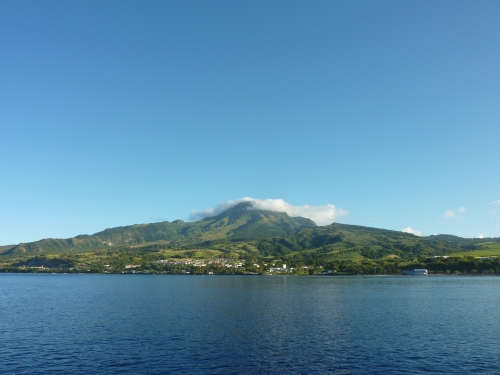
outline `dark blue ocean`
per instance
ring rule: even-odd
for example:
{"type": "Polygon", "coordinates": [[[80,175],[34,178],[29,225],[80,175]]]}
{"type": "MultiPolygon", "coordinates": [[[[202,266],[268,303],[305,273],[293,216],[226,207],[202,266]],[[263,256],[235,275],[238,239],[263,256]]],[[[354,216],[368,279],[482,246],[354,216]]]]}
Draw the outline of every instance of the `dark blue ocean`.
{"type": "Polygon", "coordinates": [[[205,374],[250,374],[273,373],[306,374],[426,374],[430,373],[463,374],[500,374],[500,277],[281,277],[213,276],[95,275],[0,274],[0,374],[164,374],[168,373],[205,374]]]}

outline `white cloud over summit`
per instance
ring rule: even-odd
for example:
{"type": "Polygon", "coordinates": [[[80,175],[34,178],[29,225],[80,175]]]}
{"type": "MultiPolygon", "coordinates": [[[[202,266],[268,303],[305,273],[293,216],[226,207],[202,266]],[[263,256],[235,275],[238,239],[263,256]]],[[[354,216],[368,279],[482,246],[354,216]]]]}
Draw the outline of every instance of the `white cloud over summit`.
{"type": "Polygon", "coordinates": [[[336,218],[350,214],[349,212],[330,204],[319,206],[303,205],[305,206],[295,206],[281,199],[269,199],[263,200],[246,197],[238,199],[225,201],[212,208],[200,211],[192,211],[189,219],[194,220],[214,216],[231,208],[242,202],[253,202],[253,206],[248,208],[251,210],[264,210],[278,212],[286,212],[289,216],[294,217],[298,216],[308,218],[312,220],[318,225],[324,225],[331,224],[336,218]]]}
{"type": "Polygon", "coordinates": [[[422,236],[422,232],[414,229],[410,226],[403,229],[402,232],[407,233],[409,233],[418,236],[422,236]]]}

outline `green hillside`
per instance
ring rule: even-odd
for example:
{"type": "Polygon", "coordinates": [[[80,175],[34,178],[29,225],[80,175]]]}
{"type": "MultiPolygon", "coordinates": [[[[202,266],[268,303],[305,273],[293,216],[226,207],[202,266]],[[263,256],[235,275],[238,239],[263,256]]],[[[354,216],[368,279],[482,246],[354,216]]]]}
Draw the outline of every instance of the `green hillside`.
{"type": "Polygon", "coordinates": [[[45,254],[102,250],[118,246],[131,246],[150,243],[174,244],[179,247],[191,247],[196,244],[205,247],[214,241],[231,241],[283,236],[291,234],[302,228],[314,227],[315,223],[309,219],[301,218],[293,218],[284,213],[271,212],[251,209],[252,202],[244,202],[216,216],[207,218],[194,222],[185,222],[181,220],[148,224],[140,224],[106,229],[92,235],[81,235],[68,239],[46,239],[29,243],[22,243],[16,246],[7,246],[1,255],[24,254],[45,254]]]}
{"type": "Polygon", "coordinates": [[[319,266],[342,267],[347,272],[358,272],[360,268],[353,268],[350,264],[357,263],[363,266],[361,272],[373,272],[381,268],[391,269],[392,265],[398,265],[399,269],[404,265],[434,256],[457,254],[472,255],[477,251],[484,250],[479,254],[497,254],[500,246],[500,239],[466,239],[449,235],[419,237],[403,232],[336,223],[325,226],[316,226],[312,220],[298,217],[291,217],[287,214],[253,209],[251,202],[244,202],[215,216],[192,222],[177,221],[135,225],[105,229],[92,235],[82,235],[67,239],[45,239],[35,242],[0,247],[0,268],[15,264],[95,264],[98,271],[106,264],[114,264],[115,269],[123,269],[127,263],[143,262],[143,267],[159,259],[206,259],[218,257],[236,259],[252,259],[256,262],[277,261],[297,266],[319,266]],[[53,261],[32,261],[36,256],[53,261]],[[60,263],[54,262],[54,258],[61,259],[60,263]]]}
{"type": "Polygon", "coordinates": [[[15,247],[17,245],[3,245],[5,246],[0,246],[0,256],[3,252],[4,253],[8,251],[15,247]]]}
{"type": "Polygon", "coordinates": [[[495,256],[500,258],[500,242],[491,242],[487,241],[482,243],[474,245],[475,249],[473,250],[467,250],[455,253],[449,254],[450,256],[463,257],[469,256],[476,257],[490,257],[495,256]]]}

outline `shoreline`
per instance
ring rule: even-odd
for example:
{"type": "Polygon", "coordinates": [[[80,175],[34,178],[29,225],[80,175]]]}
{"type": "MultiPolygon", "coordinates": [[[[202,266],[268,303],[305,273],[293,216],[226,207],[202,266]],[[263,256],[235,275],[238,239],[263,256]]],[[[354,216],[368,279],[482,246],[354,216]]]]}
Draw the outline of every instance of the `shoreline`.
{"type": "Polygon", "coordinates": [[[414,278],[437,277],[477,277],[500,276],[498,273],[484,274],[439,274],[417,275],[394,274],[378,275],[346,274],[313,275],[276,274],[193,274],[171,273],[110,273],[88,272],[79,273],[71,272],[20,272],[0,270],[0,274],[25,275],[118,275],[125,276],[123,275],[154,276],[229,276],[227,277],[236,276],[254,277],[258,276],[263,277],[315,277],[319,278],[330,277],[409,277],[414,278]]]}

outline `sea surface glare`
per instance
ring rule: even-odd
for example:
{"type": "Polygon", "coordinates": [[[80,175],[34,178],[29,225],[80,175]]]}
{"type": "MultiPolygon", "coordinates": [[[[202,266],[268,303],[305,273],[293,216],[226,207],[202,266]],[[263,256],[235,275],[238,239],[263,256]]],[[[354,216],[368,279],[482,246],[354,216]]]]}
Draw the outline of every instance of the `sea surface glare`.
{"type": "Polygon", "coordinates": [[[500,374],[500,277],[293,277],[107,275],[0,274],[0,374],[158,374],[175,373],[198,374],[328,374],[500,374]]]}

